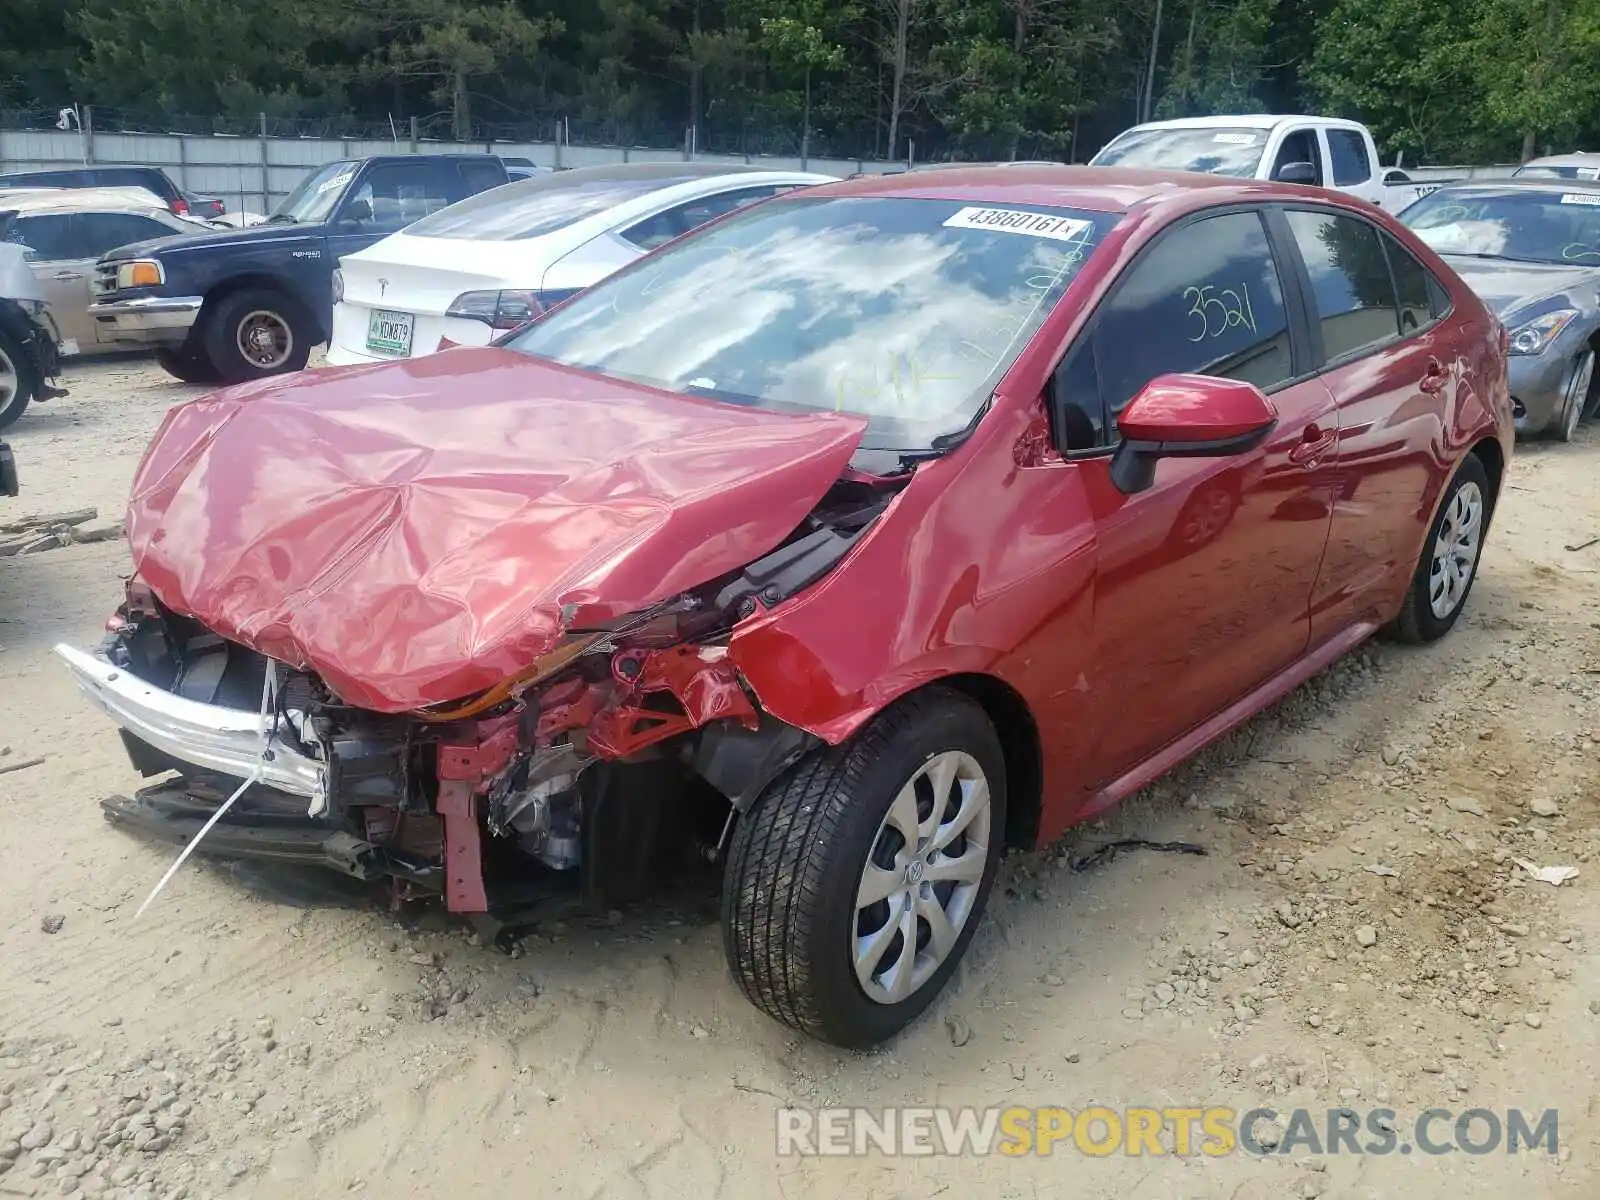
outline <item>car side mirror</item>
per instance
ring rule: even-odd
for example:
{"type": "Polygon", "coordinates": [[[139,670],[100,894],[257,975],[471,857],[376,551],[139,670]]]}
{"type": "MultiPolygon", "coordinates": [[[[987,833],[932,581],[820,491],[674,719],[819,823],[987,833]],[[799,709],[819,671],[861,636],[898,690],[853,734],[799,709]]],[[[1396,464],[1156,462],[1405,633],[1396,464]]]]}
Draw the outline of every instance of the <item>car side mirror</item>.
{"type": "Polygon", "coordinates": [[[1259,446],[1278,423],[1276,408],[1258,387],[1246,382],[1200,375],[1170,374],[1152,379],[1125,407],[1116,421],[1122,439],[1111,461],[1111,479],[1122,493],[1132,496],[1153,486],[1156,462],[1165,457],[1227,457],[1245,454],[1259,446]]]}
{"type": "Polygon", "coordinates": [[[367,223],[373,221],[373,208],[370,202],[365,199],[353,199],[345,208],[342,217],[343,223],[356,224],[367,223]]]}
{"type": "Polygon", "coordinates": [[[1318,175],[1315,164],[1308,162],[1289,162],[1279,167],[1274,177],[1277,182],[1304,185],[1317,185],[1318,175]]]}

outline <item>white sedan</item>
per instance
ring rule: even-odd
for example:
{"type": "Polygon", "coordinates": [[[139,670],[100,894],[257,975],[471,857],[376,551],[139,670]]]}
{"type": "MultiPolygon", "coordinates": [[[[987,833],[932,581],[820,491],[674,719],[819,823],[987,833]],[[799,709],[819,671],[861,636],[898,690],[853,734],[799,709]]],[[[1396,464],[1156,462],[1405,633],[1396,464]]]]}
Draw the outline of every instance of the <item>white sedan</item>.
{"type": "Polygon", "coordinates": [[[348,365],[430,354],[453,345],[483,345],[670,240],[736,208],[792,189],[833,181],[829,175],[686,162],[653,162],[573,169],[506,184],[433,213],[371,247],[344,257],[334,275],[334,316],[327,363],[348,365]]]}

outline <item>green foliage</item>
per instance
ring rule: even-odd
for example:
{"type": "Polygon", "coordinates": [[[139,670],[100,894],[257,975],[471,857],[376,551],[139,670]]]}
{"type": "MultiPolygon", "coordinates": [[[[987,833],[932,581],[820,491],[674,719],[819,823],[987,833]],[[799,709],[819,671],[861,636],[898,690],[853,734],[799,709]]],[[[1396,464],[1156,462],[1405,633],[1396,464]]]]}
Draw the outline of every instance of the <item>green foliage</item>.
{"type": "Polygon", "coordinates": [[[1389,161],[1495,159],[1600,141],[1600,0],[904,0],[0,0],[0,104],[44,107],[83,102],[150,123],[205,116],[247,124],[258,114],[386,121],[416,116],[464,136],[570,121],[573,136],[674,146],[691,126],[704,149],[902,156],[914,144],[918,158],[1082,157],[1147,111],[1158,117],[1234,111],[1322,111],[1372,123],[1389,161]]]}

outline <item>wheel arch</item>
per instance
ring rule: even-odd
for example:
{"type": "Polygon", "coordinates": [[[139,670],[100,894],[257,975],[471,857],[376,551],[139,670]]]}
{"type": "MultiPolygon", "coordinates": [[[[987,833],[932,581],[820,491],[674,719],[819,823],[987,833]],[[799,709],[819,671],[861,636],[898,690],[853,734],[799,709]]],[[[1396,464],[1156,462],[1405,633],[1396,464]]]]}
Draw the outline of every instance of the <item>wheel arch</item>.
{"type": "MultiPolygon", "coordinates": [[[[1024,698],[1011,686],[996,676],[977,673],[960,673],[932,680],[924,687],[943,687],[959,692],[979,705],[987,716],[1001,744],[1006,766],[1006,807],[1005,847],[1013,849],[1032,849],[1036,843],[1041,821],[1043,796],[1043,767],[1042,744],[1037,724],[1024,698]]],[[[911,695],[924,689],[919,688],[905,694],[911,695]]]]}
{"type": "Polygon", "coordinates": [[[1506,458],[1504,450],[1498,439],[1493,436],[1484,436],[1469,448],[1468,454],[1479,459],[1482,463],[1488,478],[1491,490],[1491,519],[1494,509],[1498,504],[1506,467],[1506,458]]]}
{"type": "Polygon", "coordinates": [[[311,324],[314,336],[312,346],[327,340],[328,332],[322,328],[314,306],[309,303],[299,287],[286,276],[262,271],[250,271],[224,278],[211,287],[206,293],[201,312],[196,322],[196,329],[209,318],[224,300],[243,291],[258,289],[280,293],[293,303],[311,324]]]}

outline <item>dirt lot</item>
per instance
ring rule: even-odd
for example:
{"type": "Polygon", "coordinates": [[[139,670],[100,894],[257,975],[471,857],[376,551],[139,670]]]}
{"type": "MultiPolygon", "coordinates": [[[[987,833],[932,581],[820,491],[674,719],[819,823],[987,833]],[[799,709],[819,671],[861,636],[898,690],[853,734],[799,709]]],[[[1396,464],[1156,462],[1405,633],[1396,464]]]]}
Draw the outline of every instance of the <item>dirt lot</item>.
{"type": "MultiPolygon", "coordinates": [[[[852,1057],[797,1039],[744,1004],[725,974],[710,896],[644,909],[603,927],[550,927],[510,959],[434,915],[408,925],[343,888],[304,889],[235,868],[188,867],[141,920],[133,912],[173,854],[107,827],[95,801],[136,784],[111,727],[81,700],[47,652],[56,640],[95,640],[126,560],[120,541],[0,559],[0,769],[42,755],[43,763],[0,775],[0,1195],[320,1197],[359,1194],[709,1199],[962,1196],[1147,1200],[1600,1195],[1600,904],[1600,632],[1593,609],[1600,544],[1568,550],[1600,534],[1599,432],[1585,444],[1527,449],[1515,463],[1475,596],[1455,635],[1428,651],[1373,646],[1353,655],[1198,762],[1052,852],[1011,858],[968,965],[930,1015],[884,1052],[852,1057]],[[1422,1109],[1559,1109],[1560,1155],[1315,1155],[988,1159],[776,1159],[772,1111],[781,1103],[1123,1105],[1395,1109],[1402,1134],[1422,1109]],[[1081,873],[1070,862],[1114,836],[1200,842],[1207,857],[1135,851],[1081,873]],[[1582,869],[1560,889],[1533,880],[1514,859],[1582,869]]],[[[75,367],[70,398],[35,409],[11,432],[26,491],[0,517],[91,506],[117,516],[139,453],[167,406],[193,393],[137,362],[75,367]]]]}

